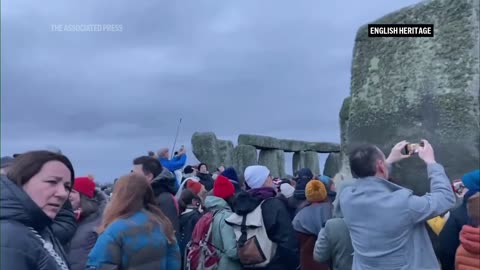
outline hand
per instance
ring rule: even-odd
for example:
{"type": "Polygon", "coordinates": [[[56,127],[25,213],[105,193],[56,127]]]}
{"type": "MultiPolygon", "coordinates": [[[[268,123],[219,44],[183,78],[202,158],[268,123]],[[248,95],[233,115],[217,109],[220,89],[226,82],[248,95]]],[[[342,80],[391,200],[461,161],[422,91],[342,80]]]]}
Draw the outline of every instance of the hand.
{"type": "Polygon", "coordinates": [[[396,144],[392,149],[387,159],[386,160],[387,163],[392,164],[406,158],[410,157],[410,155],[406,155],[402,154],[402,151],[408,143],[408,142],[404,140],[396,144]]]}
{"type": "Polygon", "coordinates": [[[423,147],[420,147],[418,150],[418,155],[421,159],[425,161],[425,163],[430,164],[436,163],[434,153],[433,147],[431,145],[427,140],[423,139],[422,141],[423,143],[423,147]]]}

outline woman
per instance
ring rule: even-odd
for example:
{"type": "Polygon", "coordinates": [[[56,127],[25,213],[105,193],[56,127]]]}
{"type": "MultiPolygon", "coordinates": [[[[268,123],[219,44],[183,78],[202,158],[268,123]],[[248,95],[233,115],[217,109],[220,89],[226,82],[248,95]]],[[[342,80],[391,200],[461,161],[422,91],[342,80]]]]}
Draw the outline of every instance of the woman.
{"type": "Polygon", "coordinates": [[[213,185],[214,181],[211,174],[208,172],[208,168],[206,164],[204,163],[200,163],[198,166],[197,176],[200,180],[199,182],[203,185],[207,191],[211,191],[213,189],[213,185]]]}
{"type": "Polygon", "coordinates": [[[96,231],[96,227],[100,224],[104,208],[107,202],[106,195],[101,191],[96,189],[96,185],[91,176],[86,177],[79,177],[75,179],[74,185],[69,198],[73,208],[77,214],[77,218],[78,228],[71,242],[68,257],[72,270],[84,270],[89,253],[95,244],[98,237],[96,231]]]}
{"type": "Polygon", "coordinates": [[[294,230],[296,231],[298,240],[300,244],[300,261],[302,270],[317,270],[328,269],[328,265],[319,263],[313,260],[313,256],[315,243],[320,230],[324,227],[326,222],[331,218],[332,208],[327,196],[327,191],[325,185],[319,180],[312,179],[308,182],[305,188],[305,195],[309,205],[300,210],[292,222],[294,230]]]}
{"type": "Polygon", "coordinates": [[[153,191],[145,176],[133,173],[120,178],[115,185],[112,199],[105,210],[102,222],[98,229],[99,237],[88,257],[87,266],[93,269],[138,269],[147,270],[159,269],[180,270],[180,257],[179,248],[175,238],[173,226],[169,219],[164,215],[156,203],[153,191]]]}
{"type": "MultiPolygon", "coordinates": [[[[188,188],[183,190],[179,201],[179,206],[181,213],[179,220],[180,229],[177,233],[177,237],[181,254],[183,259],[185,252],[185,248],[187,244],[191,239],[193,230],[198,220],[199,220],[203,213],[202,200],[192,189],[188,188]]],[[[197,184],[202,185],[197,182],[192,182],[197,184]]]]}
{"type": "Polygon", "coordinates": [[[55,218],[68,198],[74,179],[74,169],[68,158],[63,155],[47,151],[32,151],[17,156],[7,173],[8,178],[1,176],[1,209],[0,213],[1,227],[1,269],[30,270],[65,270],[69,269],[65,253],[61,244],[52,231],[51,227],[55,218]]]}

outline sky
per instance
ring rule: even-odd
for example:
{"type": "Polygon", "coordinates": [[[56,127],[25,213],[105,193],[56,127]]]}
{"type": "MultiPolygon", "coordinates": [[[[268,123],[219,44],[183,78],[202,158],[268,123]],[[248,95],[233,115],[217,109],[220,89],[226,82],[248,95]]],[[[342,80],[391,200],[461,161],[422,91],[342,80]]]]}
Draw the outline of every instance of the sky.
{"type": "MultiPolygon", "coordinates": [[[[339,112],[344,98],[349,95],[350,73],[355,34],[359,27],[398,9],[420,2],[416,0],[391,1],[387,0],[295,1],[276,0],[174,1],[157,0],[131,1],[95,0],[65,1],[1,0],[1,156],[57,146],[70,158],[78,175],[93,174],[98,182],[108,182],[130,171],[132,160],[148,151],[173,146],[179,118],[183,118],[176,146],[183,144],[189,149],[189,164],[198,162],[191,152],[190,138],[194,132],[215,132],[218,138],[230,140],[236,144],[238,135],[244,133],[312,141],[340,142],[339,112]]],[[[291,174],[291,154],[286,154],[286,169],[291,174]]],[[[322,171],[326,155],[320,155],[322,171]]]]}

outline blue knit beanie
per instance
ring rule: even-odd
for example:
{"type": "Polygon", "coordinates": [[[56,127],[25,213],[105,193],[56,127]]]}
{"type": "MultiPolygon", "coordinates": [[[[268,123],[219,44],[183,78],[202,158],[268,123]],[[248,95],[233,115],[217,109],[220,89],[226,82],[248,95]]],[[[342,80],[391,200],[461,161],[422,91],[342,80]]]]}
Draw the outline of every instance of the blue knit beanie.
{"type": "Polygon", "coordinates": [[[462,177],[462,181],[465,187],[470,191],[480,192],[480,169],[476,169],[478,170],[475,170],[466,174],[462,177]]]}

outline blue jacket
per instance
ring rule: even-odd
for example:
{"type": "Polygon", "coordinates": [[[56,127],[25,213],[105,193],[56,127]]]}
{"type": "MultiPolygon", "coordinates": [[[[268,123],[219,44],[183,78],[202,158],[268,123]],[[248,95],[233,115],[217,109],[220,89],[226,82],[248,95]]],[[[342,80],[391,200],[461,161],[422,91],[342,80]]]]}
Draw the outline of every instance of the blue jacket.
{"type": "Polygon", "coordinates": [[[339,196],[340,209],[344,216],[344,220],[350,232],[354,251],[352,270],[371,270],[376,269],[387,270],[391,269],[400,270],[420,269],[425,270],[436,270],[440,269],[425,226],[425,221],[431,218],[446,212],[455,205],[455,197],[449,180],[445,173],[444,168],[439,164],[428,164],[427,169],[431,187],[430,192],[423,196],[415,196],[412,191],[380,178],[374,177],[367,177],[356,180],[354,184],[343,189],[339,196]]]}
{"type": "Polygon", "coordinates": [[[175,171],[181,169],[185,166],[187,158],[186,154],[182,154],[182,155],[172,158],[174,159],[169,159],[160,157],[159,160],[163,167],[167,168],[169,171],[173,173],[175,171]]]}
{"type": "Polygon", "coordinates": [[[132,216],[126,219],[119,219],[110,224],[106,229],[99,237],[95,245],[89,254],[86,269],[111,269],[107,267],[117,267],[120,269],[134,269],[143,270],[158,269],[179,270],[181,266],[181,262],[178,243],[169,244],[165,235],[161,227],[157,225],[152,228],[145,211],[139,211],[132,216]]]}

